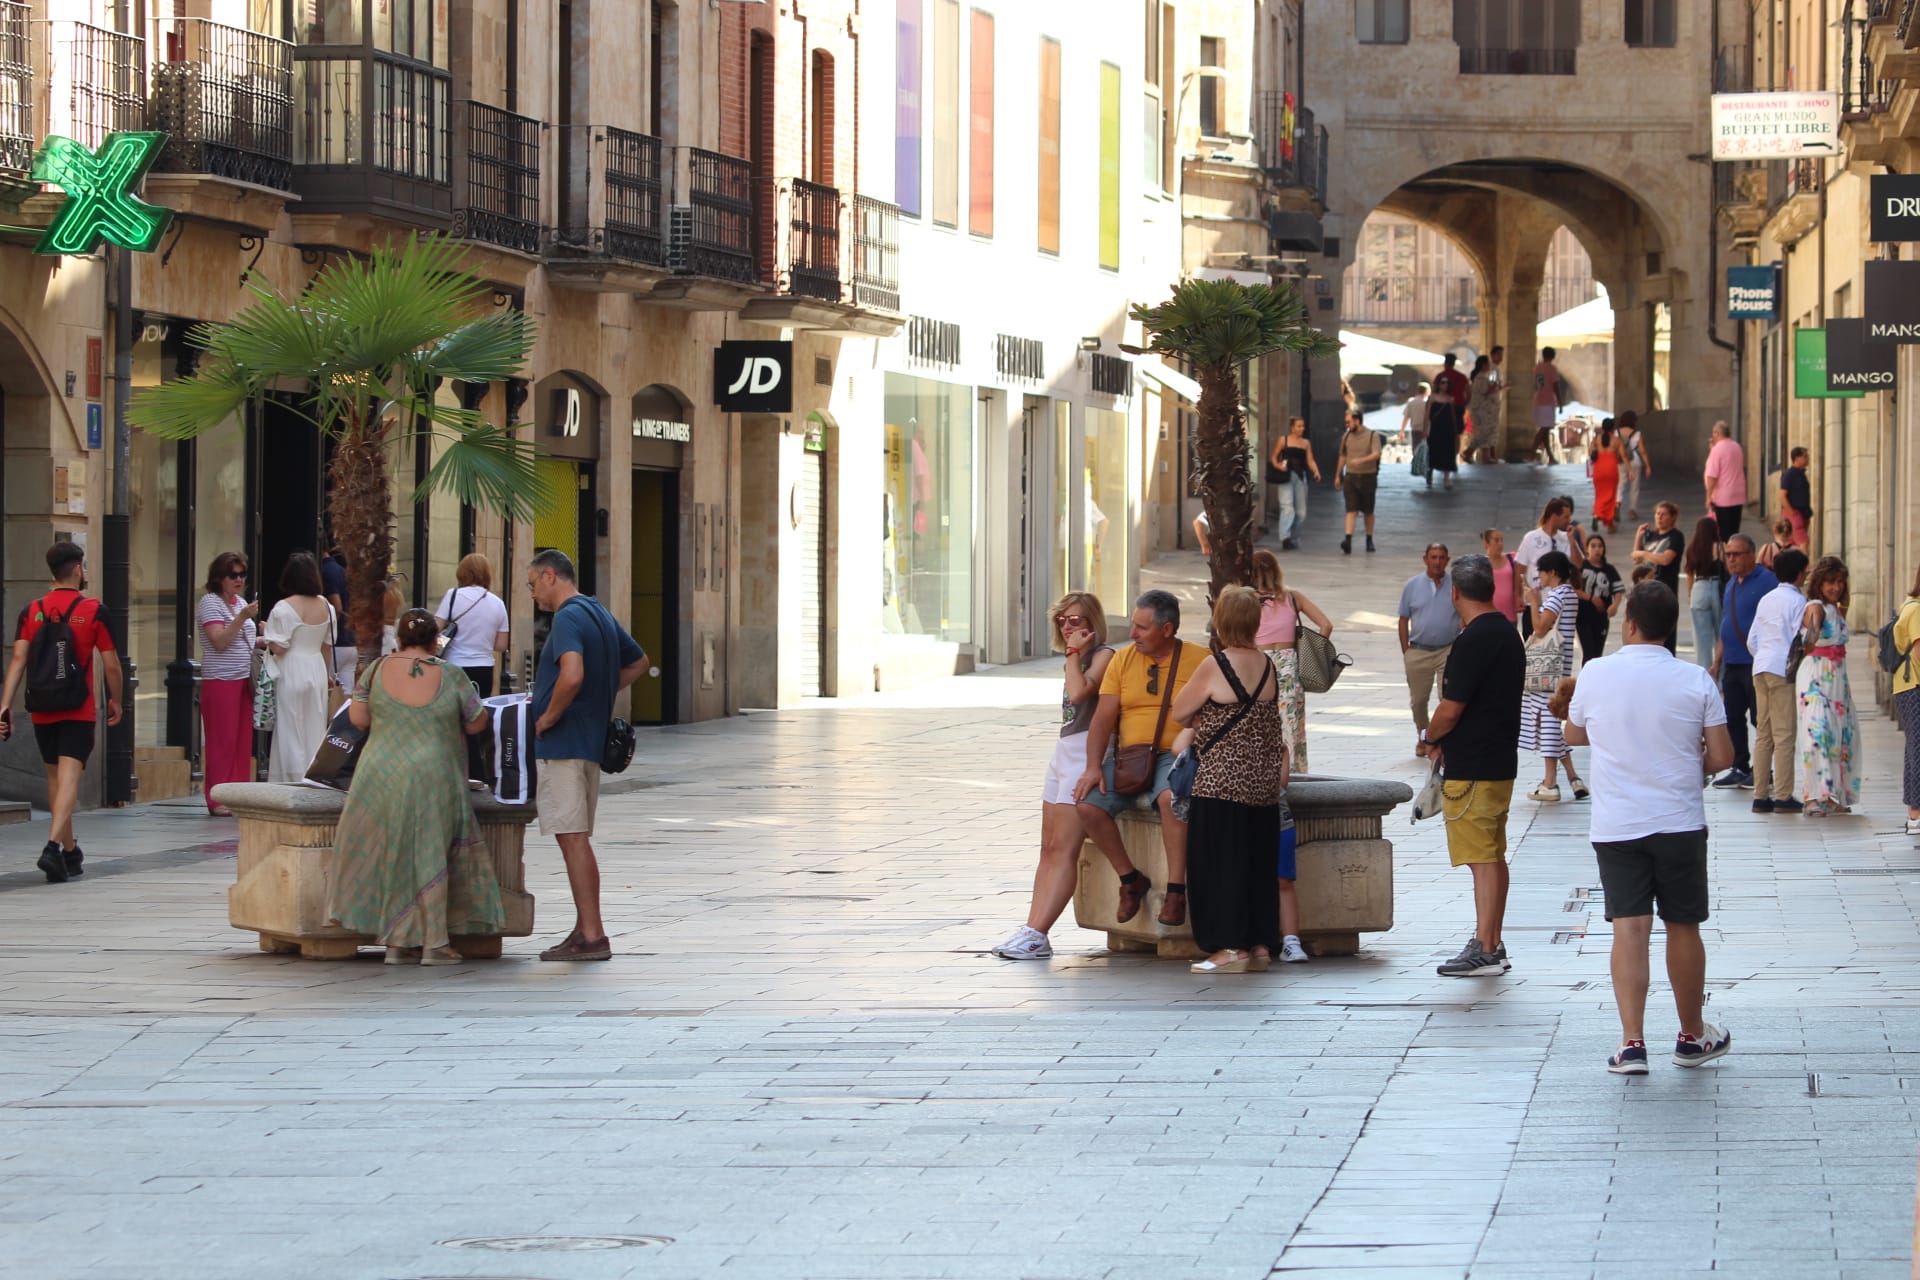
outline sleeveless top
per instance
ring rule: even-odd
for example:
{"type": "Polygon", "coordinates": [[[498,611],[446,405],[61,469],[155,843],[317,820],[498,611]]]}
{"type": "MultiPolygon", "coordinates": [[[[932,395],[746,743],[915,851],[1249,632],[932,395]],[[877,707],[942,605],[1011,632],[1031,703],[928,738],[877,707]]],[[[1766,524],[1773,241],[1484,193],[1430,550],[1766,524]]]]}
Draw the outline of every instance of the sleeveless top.
{"type": "Polygon", "coordinates": [[[1512,574],[1514,553],[1505,553],[1503,563],[1497,567],[1494,576],[1494,593],[1492,602],[1499,613],[1510,621],[1516,621],[1518,617],[1512,574]]]}
{"type": "MultiPolygon", "coordinates": [[[[1059,737],[1064,738],[1087,733],[1098,705],[1098,694],[1078,704],[1074,703],[1063,682],[1062,707],[1062,726],[1059,737]]],[[[1102,651],[1113,652],[1112,646],[1100,645],[1083,656],[1090,667],[1094,655],[1102,651]]]]}
{"type": "Polygon", "coordinates": [[[1216,656],[1240,700],[1254,699],[1254,704],[1224,736],[1213,739],[1240,710],[1240,703],[1205,702],[1187,724],[1195,732],[1195,748],[1201,750],[1192,796],[1256,806],[1276,806],[1281,800],[1279,769],[1285,745],[1277,700],[1262,698],[1272,677],[1272,664],[1266,664],[1254,691],[1249,695],[1223,656],[1216,656]]]}
{"type": "Polygon", "coordinates": [[[1296,642],[1298,633],[1298,611],[1290,591],[1263,602],[1260,623],[1255,640],[1256,647],[1262,648],[1296,642]]]}

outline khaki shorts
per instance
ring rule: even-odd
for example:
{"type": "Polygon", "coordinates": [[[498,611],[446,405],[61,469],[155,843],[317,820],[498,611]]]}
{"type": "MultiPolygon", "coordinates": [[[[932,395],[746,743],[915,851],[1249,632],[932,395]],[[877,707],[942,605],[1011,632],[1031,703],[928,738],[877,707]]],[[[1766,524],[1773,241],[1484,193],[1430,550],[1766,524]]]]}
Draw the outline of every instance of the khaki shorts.
{"type": "Polygon", "coordinates": [[[536,799],[542,833],[551,836],[566,834],[592,834],[600,789],[601,773],[598,761],[574,759],[538,760],[536,799]]]}
{"type": "Polygon", "coordinates": [[[1510,779],[1499,781],[1443,781],[1443,810],[1452,865],[1496,864],[1504,861],[1507,849],[1507,823],[1515,782],[1510,779]]]}

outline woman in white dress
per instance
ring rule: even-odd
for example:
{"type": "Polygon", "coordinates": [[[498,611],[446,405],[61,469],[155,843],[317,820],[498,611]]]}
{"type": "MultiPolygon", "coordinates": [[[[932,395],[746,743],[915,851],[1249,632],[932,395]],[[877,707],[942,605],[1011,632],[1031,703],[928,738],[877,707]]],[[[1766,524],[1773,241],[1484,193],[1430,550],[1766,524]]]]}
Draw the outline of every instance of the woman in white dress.
{"type": "Polygon", "coordinates": [[[272,609],[263,634],[270,652],[266,663],[275,680],[275,713],[267,781],[300,783],[328,728],[328,690],[334,679],[331,669],[331,647],[337,627],[332,608],[325,599],[317,563],[311,554],[301,552],[290,557],[278,583],[283,597],[272,609]]]}

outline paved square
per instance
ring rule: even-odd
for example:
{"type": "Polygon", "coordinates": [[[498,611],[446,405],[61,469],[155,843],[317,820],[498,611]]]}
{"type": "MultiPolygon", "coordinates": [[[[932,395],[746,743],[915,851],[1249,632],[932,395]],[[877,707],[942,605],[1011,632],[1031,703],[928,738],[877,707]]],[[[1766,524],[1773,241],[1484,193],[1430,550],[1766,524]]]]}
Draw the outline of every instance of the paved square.
{"type": "MultiPolygon", "coordinates": [[[[1060,926],[1052,963],[1003,963],[985,952],[1023,919],[1058,694],[1058,663],[1042,662],[889,694],[647,734],[628,790],[606,804],[600,847],[617,958],[601,966],[540,965],[534,953],[566,928],[566,890],[552,841],[531,837],[527,884],[540,900],[540,937],[514,943],[503,961],[436,970],[270,957],[224,923],[235,828],[188,803],[81,816],[89,875],[55,888],[30,869],[41,829],[7,828],[0,886],[0,1259],[8,1279],[401,1280],[405,1277],[1152,1280],[1288,1277],[1907,1276],[1911,1244],[1920,1067],[1919,850],[1900,830],[1898,732],[1881,718],[1865,725],[1867,788],[1859,815],[1822,821],[1751,816],[1748,792],[1714,793],[1709,1009],[1736,1037],[1728,1059],[1693,1073],[1665,1065],[1672,1016],[1656,962],[1653,1074],[1620,1080],[1601,1069],[1617,1037],[1584,807],[1516,801],[1510,976],[1488,981],[1437,977],[1471,922],[1465,875],[1447,869],[1438,825],[1386,819],[1396,850],[1396,927],[1350,958],[1207,980],[1171,963],[1105,953],[1101,936],[1060,926]],[[586,1236],[539,1250],[452,1248],[449,1240],[586,1236]]],[[[1358,665],[1308,708],[1316,771],[1418,778],[1390,614],[1429,536],[1464,550],[1480,526],[1527,527],[1543,494],[1578,484],[1578,469],[1470,468],[1455,495],[1411,491],[1401,468],[1383,478],[1379,555],[1340,557],[1325,501],[1288,578],[1327,608],[1358,665]]],[[[1194,607],[1205,592],[1198,558],[1173,556],[1154,566],[1194,607]]]]}

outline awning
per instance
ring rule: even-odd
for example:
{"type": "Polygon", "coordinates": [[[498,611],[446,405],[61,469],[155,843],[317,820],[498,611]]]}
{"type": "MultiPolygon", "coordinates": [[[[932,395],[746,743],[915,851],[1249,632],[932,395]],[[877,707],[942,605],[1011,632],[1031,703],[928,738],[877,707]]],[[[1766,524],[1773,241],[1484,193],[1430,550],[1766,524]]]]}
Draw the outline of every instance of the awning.
{"type": "Polygon", "coordinates": [[[1175,370],[1158,360],[1140,359],[1135,362],[1135,369],[1139,374],[1197,406],[1201,395],[1201,387],[1197,381],[1175,370]]]}

